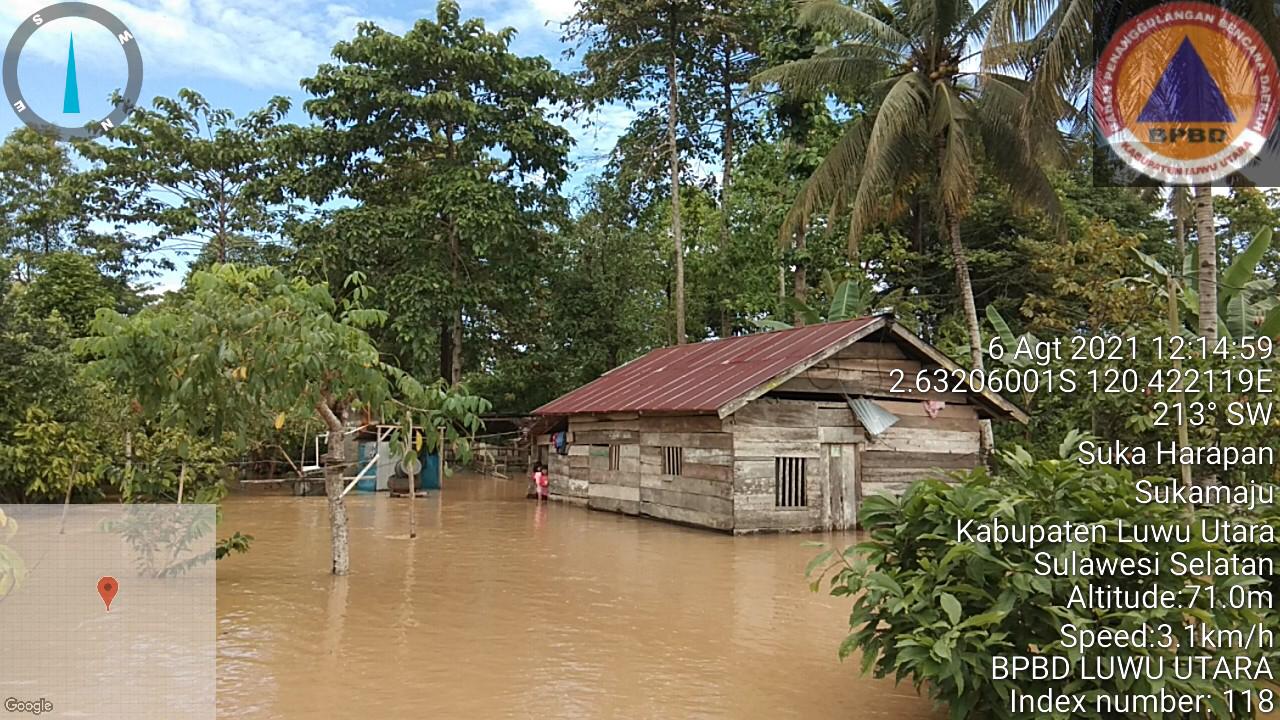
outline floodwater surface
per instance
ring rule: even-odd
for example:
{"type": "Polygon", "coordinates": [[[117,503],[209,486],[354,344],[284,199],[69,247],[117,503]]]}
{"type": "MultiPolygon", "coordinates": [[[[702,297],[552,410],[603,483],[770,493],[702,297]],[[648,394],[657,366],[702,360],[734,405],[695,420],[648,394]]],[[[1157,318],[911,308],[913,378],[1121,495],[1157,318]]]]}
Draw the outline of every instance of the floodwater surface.
{"type": "MultiPolygon", "coordinates": [[[[256,536],[250,553],[218,562],[218,717],[302,720],[318,718],[866,718],[921,719],[943,717],[909,687],[859,676],[857,659],[840,663],[835,652],[845,633],[850,601],[809,592],[802,569],[816,551],[802,542],[822,537],[793,535],[731,536],[553,503],[541,506],[524,498],[525,483],[461,475],[447,480],[445,489],[415,501],[418,539],[407,541],[408,501],[380,495],[348,495],[352,530],[352,575],[331,578],[325,498],[238,495],[225,502],[221,535],[236,530],[256,536]]],[[[851,542],[852,536],[827,536],[827,541],[851,542]]]]}

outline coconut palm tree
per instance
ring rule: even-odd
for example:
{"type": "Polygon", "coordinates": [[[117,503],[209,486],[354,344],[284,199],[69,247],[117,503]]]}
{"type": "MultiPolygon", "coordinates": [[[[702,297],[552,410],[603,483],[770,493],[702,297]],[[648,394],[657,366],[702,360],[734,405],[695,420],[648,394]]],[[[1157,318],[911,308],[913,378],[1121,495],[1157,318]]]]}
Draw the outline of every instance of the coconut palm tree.
{"type": "Polygon", "coordinates": [[[1217,248],[1214,223],[1214,203],[1210,188],[1206,186],[1195,186],[1193,198],[1193,211],[1197,238],[1198,282],[1199,307],[1208,309],[1200,314],[1199,335],[1211,344],[1217,339],[1217,315],[1211,310],[1218,307],[1218,293],[1217,248]]]}
{"type": "MultiPolygon", "coordinates": [[[[1084,97],[1091,79],[1094,48],[1093,19],[1096,5],[1093,0],[999,0],[992,9],[992,21],[984,43],[983,66],[989,69],[998,69],[1028,77],[1028,111],[1023,117],[1025,125],[1037,122],[1071,120],[1077,130],[1084,130],[1084,97]]],[[[1127,3],[1115,2],[1110,7],[1120,8],[1127,3]]]]}
{"type": "MultiPolygon", "coordinates": [[[[1006,181],[1016,198],[1056,211],[1057,201],[1021,119],[1025,114],[1029,84],[1025,79],[991,71],[976,60],[999,1],[991,0],[976,9],[966,0],[852,0],[852,5],[833,0],[807,0],[799,6],[798,20],[836,39],[812,57],[780,65],[755,76],[756,84],[775,84],[802,97],[826,91],[850,99],[861,110],[809,179],[783,222],[782,233],[786,238],[818,211],[829,209],[828,220],[846,211],[849,217],[848,236],[851,256],[864,229],[907,199],[922,195],[936,216],[943,241],[952,262],[974,369],[983,368],[981,330],[960,226],[976,190],[978,162],[985,162],[995,176],[1006,181]]],[[[990,452],[990,426],[984,426],[983,450],[990,452]]]]}

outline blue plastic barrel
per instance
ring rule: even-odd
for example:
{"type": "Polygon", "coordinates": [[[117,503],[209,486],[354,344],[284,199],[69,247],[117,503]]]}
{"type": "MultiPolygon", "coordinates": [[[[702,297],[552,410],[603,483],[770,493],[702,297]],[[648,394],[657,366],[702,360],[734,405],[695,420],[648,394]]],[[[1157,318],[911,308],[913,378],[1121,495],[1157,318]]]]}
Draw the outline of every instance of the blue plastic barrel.
{"type": "Polygon", "coordinates": [[[439,454],[424,450],[420,455],[421,471],[417,488],[425,490],[440,489],[439,474],[439,454]]]}

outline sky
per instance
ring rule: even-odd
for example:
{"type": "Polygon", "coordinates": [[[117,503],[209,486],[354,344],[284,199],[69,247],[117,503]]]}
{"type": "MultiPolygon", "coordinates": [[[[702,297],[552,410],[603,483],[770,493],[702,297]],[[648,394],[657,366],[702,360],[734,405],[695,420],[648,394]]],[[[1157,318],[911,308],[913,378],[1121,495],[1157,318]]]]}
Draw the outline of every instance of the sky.
{"type": "MultiPolygon", "coordinates": [[[[126,24],[135,37],[144,58],[143,104],[158,96],[173,96],[184,86],[199,91],[213,106],[228,108],[240,116],[263,105],[270,98],[280,94],[294,99],[293,122],[307,123],[299,80],[313,74],[337,41],[351,37],[358,22],[371,21],[393,32],[405,32],[418,18],[435,18],[435,3],[430,0],[345,0],[338,2],[303,0],[97,0],[95,4],[109,11],[126,24]]],[[[123,85],[127,64],[115,38],[101,26],[86,20],[70,18],[44,23],[22,50],[18,78],[24,94],[44,119],[79,126],[89,118],[104,115],[109,92],[123,85]],[[62,115],[67,73],[68,44],[74,42],[81,115],[62,115]]],[[[518,31],[511,48],[521,55],[543,55],[565,72],[577,67],[563,57],[560,24],[574,12],[575,0],[459,0],[464,17],[482,17],[491,31],[510,26],[518,31]]],[[[570,192],[600,168],[615,139],[634,118],[630,111],[616,106],[576,120],[569,127],[576,140],[570,192]]],[[[5,42],[21,22],[56,0],[3,0],[0,4],[0,42],[5,42]]],[[[0,132],[6,135],[20,124],[15,114],[0,110],[0,132]]]]}

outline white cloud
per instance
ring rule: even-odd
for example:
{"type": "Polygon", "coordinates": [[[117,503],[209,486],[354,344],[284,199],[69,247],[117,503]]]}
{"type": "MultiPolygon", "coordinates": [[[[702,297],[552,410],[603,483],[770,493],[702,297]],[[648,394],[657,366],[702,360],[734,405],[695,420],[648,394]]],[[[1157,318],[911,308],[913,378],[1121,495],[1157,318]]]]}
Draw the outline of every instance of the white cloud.
{"type": "Polygon", "coordinates": [[[570,17],[576,9],[576,0],[533,0],[532,5],[534,9],[543,20],[555,23],[562,22],[570,17]]]}
{"type": "MultiPolygon", "coordinates": [[[[318,64],[326,60],[335,41],[350,37],[357,22],[369,19],[391,30],[402,31],[408,24],[396,18],[378,17],[350,5],[317,3],[306,0],[142,0],[98,0],[98,4],[120,18],[133,31],[144,54],[148,76],[193,77],[216,77],[257,89],[296,90],[298,79],[313,74],[318,64]]],[[[48,0],[9,0],[0,11],[0,22],[13,26],[48,4],[48,0]]]]}
{"type": "Polygon", "coordinates": [[[522,37],[528,37],[544,48],[543,53],[554,60],[559,56],[561,49],[557,42],[562,33],[560,25],[573,14],[577,6],[577,0],[460,0],[460,6],[464,16],[485,18],[486,27],[492,30],[508,27],[516,28],[522,37]]]}

